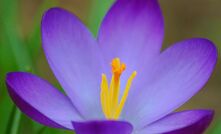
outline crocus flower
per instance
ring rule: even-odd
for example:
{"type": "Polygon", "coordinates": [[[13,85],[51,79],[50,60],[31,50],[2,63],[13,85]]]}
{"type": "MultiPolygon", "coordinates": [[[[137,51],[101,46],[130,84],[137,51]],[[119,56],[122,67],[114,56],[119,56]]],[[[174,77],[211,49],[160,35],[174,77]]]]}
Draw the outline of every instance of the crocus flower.
{"type": "Polygon", "coordinates": [[[23,112],[34,120],[47,126],[51,127],[74,130],[79,134],[128,134],[133,133],[144,134],[163,133],[196,134],[201,133],[207,128],[211,121],[213,116],[213,111],[204,109],[182,111],[180,112],[173,112],[202,88],[209,78],[214,68],[217,57],[217,52],[213,43],[207,39],[199,38],[188,39],[175,44],[161,52],[161,47],[164,34],[164,26],[162,14],[157,0],[117,0],[113,5],[106,15],[101,25],[97,39],[96,40],[77,17],[64,9],[56,8],[49,9],[43,16],[41,28],[43,48],[49,64],[54,73],[64,90],[66,94],[62,93],[46,81],[32,74],[23,72],[12,72],[7,75],[6,82],[10,96],[16,104],[23,112]]]}

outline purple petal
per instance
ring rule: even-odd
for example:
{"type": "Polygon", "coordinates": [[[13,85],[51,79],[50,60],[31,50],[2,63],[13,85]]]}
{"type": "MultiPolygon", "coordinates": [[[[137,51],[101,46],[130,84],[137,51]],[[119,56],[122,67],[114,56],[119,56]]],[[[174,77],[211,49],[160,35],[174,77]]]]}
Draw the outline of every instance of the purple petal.
{"type": "Polygon", "coordinates": [[[151,58],[160,53],[164,32],[164,27],[162,14],[157,0],[117,0],[105,17],[101,25],[98,38],[99,44],[106,60],[106,65],[110,65],[109,64],[113,58],[118,57],[128,66],[127,72],[131,72],[137,70],[143,65],[141,64],[148,62],[151,58]],[[144,57],[142,53],[146,55],[144,57]]]}
{"type": "Polygon", "coordinates": [[[170,114],[163,118],[147,126],[141,130],[140,131],[141,134],[154,133],[174,134],[202,134],[207,127],[208,127],[211,122],[213,118],[213,111],[209,110],[188,110],[190,111],[186,111],[178,112],[170,114]]]}
{"type": "Polygon", "coordinates": [[[132,132],[133,127],[128,122],[118,121],[110,121],[107,120],[103,121],[99,121],[81,122],[73,122],[73,126],[77,134],[131,134],[132,132]]]}
{"type": "Polygon", "coordinates": [[[103,116],[100,104],[100,86],[102,70],[101,65],[101,59],[100,52],[96,43],[89,32],[78,18],[69,12],[59,8],[52,8],[47,11],[43,17],[41,26],[42,30],[42,35],[43,47],[48,61],[55,75],[64,89],[71,100],[80,113],[86,118],[98,118],[99,116],[103,116]]]}
{"type": "Polygon", "coordinates": [[[15,73],[11,73],[7,74],[6,81],[9,93],[11,97],[15,103],[20,109],[23,112],[34,120],[38,122],[51,127],[64,128],[72,129],[73,128],[71,122],[71,121],[75,120],[76,121],[82,120],[78,113],[68,98],[61,93],[47,82],[39,78],[38,77],[28,73],[18,72],[13,72],[15,73]]]}
{"type": "Polygon", "coordinates": [[[217,57],[217,52],[215,47],[211,41],[204,39],[197,38],[183,41],[176,44],[164,51],[149,68],[148,68],[142,72],[137,72],[138,76],[135,78],[134,85],[131,89],[131,91],[123,113],[123,119],[126,119],[134,123],[132,123],[134,127],[141,127],[159,119],[173,111],[184,103],[188,100],[203,87],[210,77],[216,63],[217,57]]]}

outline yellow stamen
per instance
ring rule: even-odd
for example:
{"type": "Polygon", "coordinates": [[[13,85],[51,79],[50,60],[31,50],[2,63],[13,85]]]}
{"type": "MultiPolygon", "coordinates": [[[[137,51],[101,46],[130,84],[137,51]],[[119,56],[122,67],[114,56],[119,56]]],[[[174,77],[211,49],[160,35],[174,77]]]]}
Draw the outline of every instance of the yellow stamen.
{"type": "Polygon", "coordinates": [[[129,90],[131,86],[132,82],[135,77],[137,73],[135,70],[129,78],[126,85],[123,96],[122,97],[120,103],[117,108],[116,112],[114,116],[114,118],[119,118],[121,112],[125,103],[129,93],[129,90]]]}
{"type": "Polygon", "coordinates": [[[108,83],[107,78],[105,74],[102,74],[101,89],[101,95],[100,93],[101,103],[102,109],[104,114],[107,119],[118,119],[120,115],[126,101],[127,97],[129,93],[129,90],[131,86],[133,80],[136,75],[136,71],[134,71],[128,80],[122,97],[120,102],[119,103],[120,85],[120,77],[123,72],[126,68],[126,65],[123,63],[121,63],[119,58],[114,58],[116,59],[113,59],[111,64],[112,68],[112,77],[110,85],[110,87],[108,87],[108,83]]]}
{"type": "Polygon", "coordinates": [[[102,78],[101,89],[101,94],[100,94],[102,106],[103,112],[104,110],[105,117],[108,117],[110,113],[109,106],[109,101],[108,103],[109,99],[108,97],[109,95],[108,86],[108,82],[105,74],[102,74],[102,78]]]}

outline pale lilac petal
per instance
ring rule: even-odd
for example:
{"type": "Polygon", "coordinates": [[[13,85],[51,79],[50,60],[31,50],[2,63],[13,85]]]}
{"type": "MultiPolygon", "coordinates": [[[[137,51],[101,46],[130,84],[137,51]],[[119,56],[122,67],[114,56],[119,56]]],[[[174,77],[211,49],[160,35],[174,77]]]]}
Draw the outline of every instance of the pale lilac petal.
{"type": "Polygon", "coordinates": [[[139,134],[145,134],[152,133],[156,134],[160,133],[167,134],[202,134],[205,130],[210,124],[213,118],[213,111],[209,110],[190,110],[186,111],[178,112],[170,114],[163,118],[147,126],[141,130],[140,129],[139,134]]]}
{"type": "Polygon", "coordinates": [[[71,121],[76,120],[74,121],[78,121],[82,120],[82,119],[79,114],[75,109],[70,100],[47,82],[39,78],[38,77],[28,73],[18,72],[13,72],[15,73],[11,73],[7,74],[6,81],[9,93],[12,98],[14,102],[20,109],[23,112],[34,120],[47,126],[61,128],[65,128],[72,129],[72,126],[71,121]]]}
{"type": "MultiPolygon", "coordinates": [[[[146,63],[154,57],[160,53],[161,46],[162,44],[164,32],[164,27],[162,14],[157,0],[117,0],[105,17],[101,25],[98,37],[98,41],[105,59],[107,67],[105,68],[109,69],[109,64],[113,58],[118,57],[128,66],[126,71],[131,72],[127,74],[129,74],[136,69],[137,71],[145,63],[146,63]]],[[[128,76],[126,74],[124,79],[123,77],[122,83],[125,84],[125,81],[128,76]]]]}
{"type": "Polygon", "coordinates": [[[128,122],[118,121],[111,121],[106,120],[104,121],[99,121],[81,122],[73,122],[73,126],[77,134],[131,134],[133,129],[133,127],[128,122]]]}
{"type": "Polygon", "coordinates": [[[196,38],[183,41],[176,44],[164,51],[154,62],[154,63],[147,68],[142,72],[137,72],[137,78],[135,78],[133,86],[131,88],[130,94],[122,115],[122,118],[128,120],[132,123],[134,127],[141,127],[159,119],[173,111],[184,103],[188,100],[203,87],[210,77],[216,63],[217,57],[217,52],[215,46],[209,40],[205,39],[196,38]]]}
{"type": "Polygon", "coordinates": [[[42,28],[42,39],[44,51],[51,68],[53,71],[56,77],[75,106],[78,110],[85,118],[90,119],[103,117],[102,110],[101,111],[99,92],[100,94],[100,86],[102,70],[101,67],[100,52],[97,45],[95,40],[86,28],[78,18],[69,12],[59,8],[52,8],[47,11],[44,15],[42,21],[41,30],[42,28]]]}

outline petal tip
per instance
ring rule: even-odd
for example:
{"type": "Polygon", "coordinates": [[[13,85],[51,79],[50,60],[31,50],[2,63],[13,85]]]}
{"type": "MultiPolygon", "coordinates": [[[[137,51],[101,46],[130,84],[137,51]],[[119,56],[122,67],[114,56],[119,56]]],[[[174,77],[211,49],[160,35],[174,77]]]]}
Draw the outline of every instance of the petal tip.
{"type": "Polygon", "coordinates": [[[13,80],[14,79],[19,75],[23,73],[24,72],[8,72],[5,77],[5,80],[6,84],[9,84],[11,80],[12,82],[13,80]]]}
{"type": "Polygon", "coordinates": [[[123,121],[106,120],[102,121],[96,120],[98,121],[81,122],[72,122],[72,124],[77,133],[82,134],[102,134],[100,133],[111,134],[113,133],[118,134],[131,134],[133,127],[130,123],[123,121]]]}

